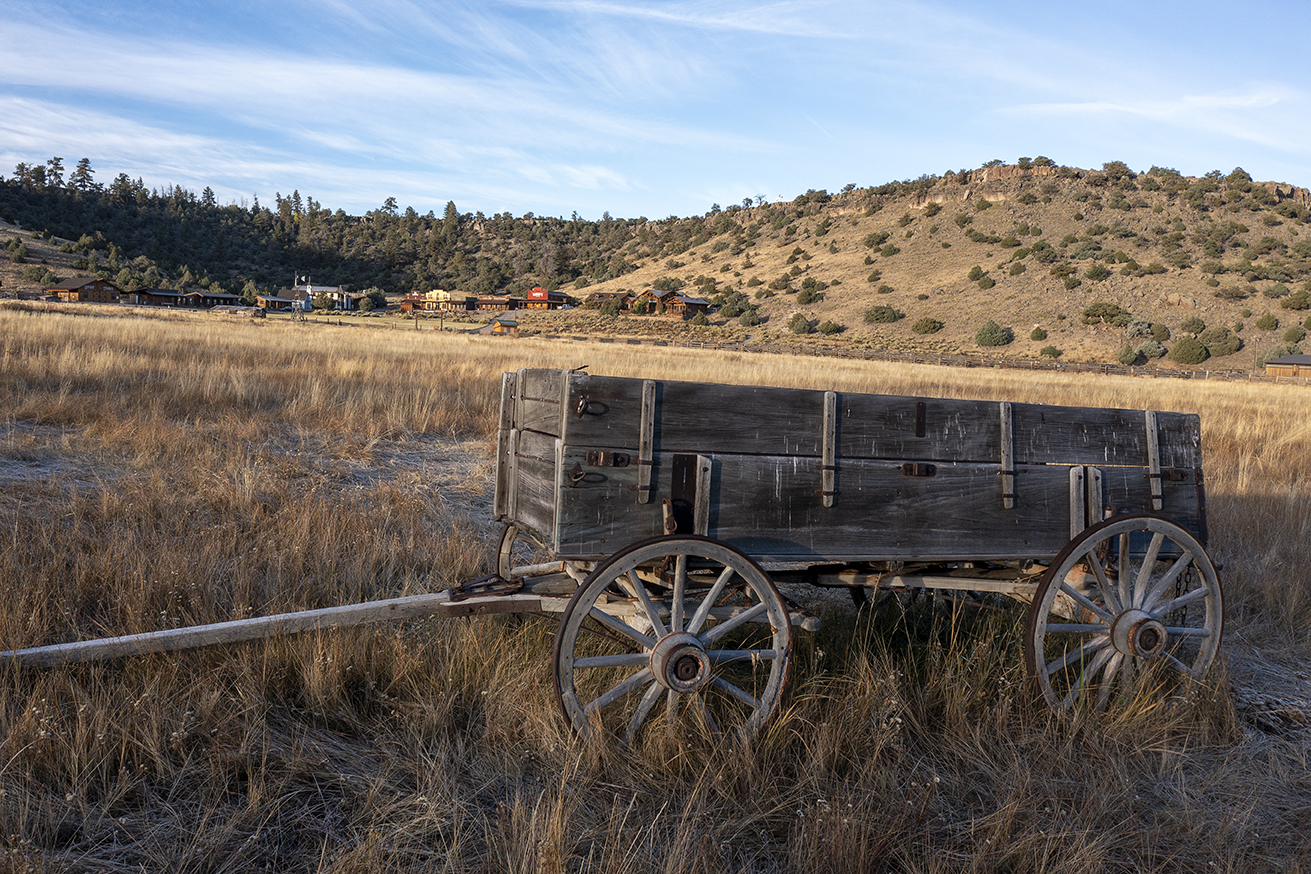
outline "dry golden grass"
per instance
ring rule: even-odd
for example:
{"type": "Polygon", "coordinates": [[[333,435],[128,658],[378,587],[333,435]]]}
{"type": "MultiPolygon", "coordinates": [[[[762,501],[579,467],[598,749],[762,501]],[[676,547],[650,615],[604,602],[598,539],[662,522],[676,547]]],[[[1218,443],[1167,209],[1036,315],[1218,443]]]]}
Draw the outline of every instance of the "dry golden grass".
{"type": "MultiPolygon", "coordinates": [[[[658,737],[632,752],[575,743],[556,714],[548,671],[553,623],[543,619],[432,620],[40,672],[0,666],[0,870],[177,871],[905,871],[1298,870],[1310,853],[1305,736],[1268,735],[1247,722],[1226,694],[1225,671],[1181,701],[1146,696],[1115,713],[1054,716],[1035,703],[1023,681],[1018,615],[921,604],[870,616],[835,610],[821,633],[802,637],[787,709],[755,743],[717,752],[658,737]]],[[[4,647],[136,631],[435,589],[482,572],[490,548],[488,456],[500,371],[523,366],[588,366],[594,372],[863,391],[1201,411],[1214,554],[1224,565],[1231,653],[1254,647],[1304,662],[1311,619],[1306,568],[1311,567],[1311,430],[1307,389],[935,368],[544,341],[517,343],[407,331],[83,316],[12,308],[0,311],[0,582],[5,597],[0,639],[4,647]]]]}

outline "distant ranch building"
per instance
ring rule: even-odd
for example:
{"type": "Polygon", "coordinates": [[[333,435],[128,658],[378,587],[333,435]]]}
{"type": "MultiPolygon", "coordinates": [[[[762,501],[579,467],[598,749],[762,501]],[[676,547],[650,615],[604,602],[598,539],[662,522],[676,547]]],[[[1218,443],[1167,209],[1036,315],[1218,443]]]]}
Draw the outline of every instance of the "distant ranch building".
{"type": "Polygon", "coordinates": [[[45,289],[46,293],[68,303],[76,302],[118,303],[121,291],[113,282],[92,277],[84,278],[64,280],[45,289]]]}
{"type": "Polygon", "coordinates": [[[1289,355],[1267,360],[1265,364],[1265,371],[1267,375],[1276,376],[1311,377],[1311,355],[1289,355]]]}
{"type": "Polygon", "coordinates": [[[670,299],[666,300],[666,308],[667,312],[680,315],[687,319],[699,314],[709,312],[711,305],[708,301],[678,292],[670,299]]]}
{"type": "Polygon", "coordinates": [[[632,295],[627,292],[595,292],[587,298],[588,304],[592,304],[598,307],[603,306],[611,301],[618,300],[623,311],[629,309],[632,301],[632,295]]]}
{"type": "Polygon", "coordinates": [[[566,293],[558,291],[548,291],[539,286],[529,290],[527,297],[521,305],[522,309],[545,309],[552,310],[567,306],[572,306],[575,300],[566,293]]]}
{"type": "Polygon", "coordinates": [[[632,304],[635,308],[640,302],[645,302],[649,312],[658,312],[662,305],[666,313],[680,315],[686,319],[701,313],[707,313],[712,305],[707,301],[678,291],[663,289],[649,288],[636,296],[632,304]]]}
{"type": "Polygon", "coordinates": [[[400,302],[401,312],[411,313],[415,312],[432,313],[455,312],[470,312],[478,310],[478,298],[475,296],[441,290],[432,290],[424,293],[415,290],[408,293],[400,302]]]}
{"type": "Polygon", "coordinates": [[[309,299],[278,295],[256,295],[256,305],[263,310],[276,312],[289,311],[297,307],[308,310],[311,306],[309,299]]]}
{"type": "Polygon", "coordinates": [[[205,291],[178,291],[170,289],[150,288],[120,294],[121,299],[125,302],[146,306],[186,308],[212,308],[218,306],[234,306],[240,302],[240,296],[231,294],[205,291]]]}

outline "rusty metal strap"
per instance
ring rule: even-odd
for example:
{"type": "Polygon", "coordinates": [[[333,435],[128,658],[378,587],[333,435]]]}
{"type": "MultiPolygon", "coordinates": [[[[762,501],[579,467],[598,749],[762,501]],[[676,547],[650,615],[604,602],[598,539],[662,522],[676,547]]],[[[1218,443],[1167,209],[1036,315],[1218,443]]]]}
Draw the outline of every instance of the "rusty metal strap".
{"type": "Polygon", "coordinates": [[[462,584],[452,590],[449,600],[455,602],[477,597],[512,594],[522,589],[523,581],[507,580],[496,574],[490,574],[462,584]]]}

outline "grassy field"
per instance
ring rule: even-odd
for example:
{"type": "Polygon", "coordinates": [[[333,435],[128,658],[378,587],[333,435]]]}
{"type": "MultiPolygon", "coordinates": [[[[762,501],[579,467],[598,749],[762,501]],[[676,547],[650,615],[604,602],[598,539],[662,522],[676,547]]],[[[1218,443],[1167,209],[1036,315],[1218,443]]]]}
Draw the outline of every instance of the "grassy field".
{"type": "Polygon", "coordinates": [[[873,616],[834,609],[818,635],[800,635],[792,691],[782,714],[756,742],[718,751],[657,738],[628,752],[574,741],[557,714],[548,670],[554,622],[538,618],[422,621],[37,672],[0,665],[0,870],[67,871],[1031,871],[1301,871],[1311,855],[1308,743],[1293,698],[1306,686],[1311,601],[1311,395],[1305,388],[936,368],[762,356],[270,323],[221,323],[197,316],[128,318],[0,308],[0,642],[5,648],[148,630],[439,589],[484,572],[496,533],[490,519],[491,445],[500,372],[524,366],[587,366],[594,373],[880,392],[1193,411],[1202,413],[1213,553],[1227,591],[1226,661],[1204,686],[1177,700],[1147,696],[1114,712],[1053,715],[1029,692],[1022,671],[1022,612],[969,614],[929,603],[873,616]]]}

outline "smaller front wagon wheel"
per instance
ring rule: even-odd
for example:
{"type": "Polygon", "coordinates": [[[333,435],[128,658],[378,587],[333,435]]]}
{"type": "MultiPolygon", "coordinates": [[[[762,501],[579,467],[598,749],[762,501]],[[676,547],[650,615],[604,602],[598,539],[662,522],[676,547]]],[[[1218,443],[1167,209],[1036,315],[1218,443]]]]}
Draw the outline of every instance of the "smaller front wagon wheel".
{"type": "Polygon", "coordinates": [[[628,746],[658,725],[680,726],[717,739],[726,733],[753,735],[778,709],[789,675],[792,639],[788,609],[766,573],[745,554],[721,542],[704,537],[675,535],[634,543],[603,562],[578,589],[561,617],[554,648],[555,684],[563,716],[580,736],[600,729],[628,746]]]}

